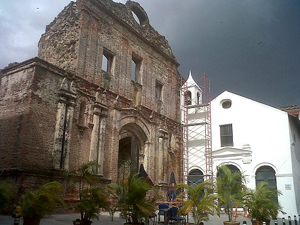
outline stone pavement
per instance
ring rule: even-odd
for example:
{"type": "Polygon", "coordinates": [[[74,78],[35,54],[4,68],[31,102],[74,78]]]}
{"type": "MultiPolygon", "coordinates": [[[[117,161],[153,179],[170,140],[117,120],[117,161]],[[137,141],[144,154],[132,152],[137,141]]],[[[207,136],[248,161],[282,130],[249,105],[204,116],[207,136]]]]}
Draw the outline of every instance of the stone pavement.
{"type": "MultiPolygon", "coordinates": [[[[80,218],[80,214],[55,214],[57,215],[52,215],[44,217],[41,221],[40,225],[73,225],[72,221],[76,219],[76,218],[80,218]]],[[[114,217],[114,221],[111,221],[111,219],[108,213],[102,213],[100,216],[98,221],[94,219],[92,225],[123,225],[125,221],[124,219],[120,218],[118,214],[117,213],[114,217]]],[[[220,217],[216,216],[210,216],[209,220],[208,221],[204,221],[204,225],[223,225],[223,221],[227,221],[227,215],[222,214],[220,217]]],[[[9,216],[4,216],[0,215],[0,225],[13,225],[13,218],[9,216]]],[[[252,224],[250,220],[249,219],[242,216],[239,216],[237,219],[241,224],[242,225],[244,220],[245,221],[247,222],[247,225],[251,225],[252,224]]],[[[192,218],[190,215],[189,220],[189,222],[192,222],[192,218]]],[[[274,225],[274,224],[273,220],[270,225],[274,225]]],[[[24,224],[21,221],[20,225],[24,224]]],[[[162,224],[164,223],[159,223],[162,224]]]]}

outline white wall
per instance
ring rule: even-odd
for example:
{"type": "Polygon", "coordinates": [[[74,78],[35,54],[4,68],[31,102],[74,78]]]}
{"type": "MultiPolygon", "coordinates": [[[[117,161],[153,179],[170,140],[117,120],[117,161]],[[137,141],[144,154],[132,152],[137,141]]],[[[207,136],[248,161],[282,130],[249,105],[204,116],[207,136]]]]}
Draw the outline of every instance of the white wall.
{"type": "Polygon", "coordinates": [[[290,117],[290,123],[291,127],[290,131],[291,149],[292,167],[293,171],[294,185],[294,189],[296,197],[296,200],[298,215],[300,214],[300,128],[299,130],[300,125],[300,121],[292,117],[290,117]],[[298,126],[298,130],[297,128],[296,126],[298,126]]]}
{"type": "Polygon", "coordinates": [[[224,92],[212,101],[212,145],[213,153],[221,150],[220,135],[220,125],[228,124],[232,124],[234,149],[238,154],[229,154],[231,149],[227,148],[224,149],[223,158],[214,158],[214,171],[216,171],[217,166],[223,163],[235,165],[243,171],[248,178],[249,181],[247,185],[250,188],[255,188],[255,172],[260,166],[267,165],[272,167],[276,171],[277,187],[283,194],[279,197],[279,201],[289,215],[297,214],[294,186],[293,173],[291,157],[291,148],[289,122],[287,113],[277,109],[228,92],[224,92]],[[252,161],[249,163],[243,163],[243,146],[250,145],[252,152],[252,161]],[[221,101],[229,98],[232,102],[232,106],[228,109],[222,108],[221,101]],[[292,190],[288,190],[290,186],[292,190]]]}

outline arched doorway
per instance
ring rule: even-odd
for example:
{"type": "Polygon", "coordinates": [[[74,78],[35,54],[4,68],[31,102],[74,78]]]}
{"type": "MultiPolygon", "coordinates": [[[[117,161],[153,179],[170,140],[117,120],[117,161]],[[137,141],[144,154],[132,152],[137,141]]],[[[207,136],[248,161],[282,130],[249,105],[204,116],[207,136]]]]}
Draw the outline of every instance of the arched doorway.
{"type": "Polygon", "coordinates": [[[138,173],[139,166],[144,160],[144,147],[146,140],[145,134],[140,127],[135,124],[127,124],[121,129],[120,133],[119,142],[118,165],[118,182],[129,177],[130,174],[138,173]]]}
{"type": "MultiPolygon", "coordinates": [[[[256,175],[255,178],[256,182],[256,186],[261,182],[266,182],[268,183],[268,187],[273,188],[275,188],[277,191],[277,186],[276,175],[275,171],[272,167],[268,166],[262,166],[258,168],[255,175],[256,175]]],[[[278,197],[273,201],[278,202],[278,197]]]]}

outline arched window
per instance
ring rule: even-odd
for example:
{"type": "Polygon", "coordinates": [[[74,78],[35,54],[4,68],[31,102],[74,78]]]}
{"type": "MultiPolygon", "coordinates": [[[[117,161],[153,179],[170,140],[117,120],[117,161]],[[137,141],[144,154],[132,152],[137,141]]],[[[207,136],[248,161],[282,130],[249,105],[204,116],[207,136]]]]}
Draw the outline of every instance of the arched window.
{"type": "Polygon", "coordinates": [[[204,180],[204,176],[202,172],[198,169],[194,169],[190,171],[188,175],[188,185],[192,186],[196,185],[195,186],[203,182],[204,180]]]}
{"type": "Polygon", "coordinates": [[[197,92],[197,103],[198,105],[201,104],[200,98],[200,94],[201,93],[197,92]]]}
{"type": "Polygon", "coordinates": [[[191,103],[192,95],[190,91],[186,91],[185,94],[185,104],[187,105],[191,105],[191,103]]]}
{"type": "MultiPolygon", "coordinates": [[[[268,183],[268,187],[277,189],[277,185],[275,172],[273,168],[269,166],[262,166],[258,168],[256,172],[256,186],[261,182],[266,182],[268,183]]],[[[277,202],[278,202],[278,198],[277,198],[273,200],[277,202]]]]}
{"type": "MultiPolygon", "coordinates": [[[[240,192],[242,188],[239,184],[243,183],[242,182],[242,178],[240,175],[240,180],[234,180],[234,181],[232,188],[233,188],[232,193],[235,194],[239,193],[239,190],[240,192]]],[[[238,173],[242,174],[241,173],[241,171],[235,166],[231,164],[227,164],[229,165],[225,165],[230,169],[231,173],[231,174],[238,173]]],[[[218,178],[224,178],[225,176],[224,172],[222,172],[224,171],[218,168],[217,177],[218,178]]],[[[223,186],[224,189],[226,189],[229,187],[223,186]]],[[[225,183],[222,185],[226,185],[226,181],[225,183]]],[[[229,178],[227,177],[227,179],[231,179],[229,178]]],[[[224,206],[225,205],[221,206],[224,207],[224,206]]]]}
{"type": "MultiPolygon", "coordinates": [[[[228,164],[230,165],[226,165],[231,171],[231,173],[234,173],[238,171],[239,172],[241,171],[234,165],[228,164]]],[[[218,178],[221,174],[222,176],[222,172],[224,171],[220,171],[220,175],[218,170],[217,176],[218,178]]]]}

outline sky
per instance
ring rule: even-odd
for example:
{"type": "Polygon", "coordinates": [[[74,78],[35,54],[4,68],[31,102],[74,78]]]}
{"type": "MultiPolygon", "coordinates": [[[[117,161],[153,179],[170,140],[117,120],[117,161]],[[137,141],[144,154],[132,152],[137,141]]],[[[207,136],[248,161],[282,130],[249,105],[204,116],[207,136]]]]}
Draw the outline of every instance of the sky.
{"type": "MultiPolygon", "coordinates": [[[[148,15],[151,25],[161,34],[166,37],[180,65],[178,69],[181,75],[186,78],[191,70],[196,82],[202,87],[204,73],[210,78],[211,86],[212,99],[226,90],[262,103],[275,107],[300,105],[300,0],[134,0],[142,6],[148,15]]],[[[4,68],[8,64],[14,62],[21,62],[33,57],[37,56],[37,48],[38,42],[46,27],[71,0],[0,0],[0,68],[4,68]]],[[[115,0],[115,2],[125,3],[125,0],[115,0]]]]}

